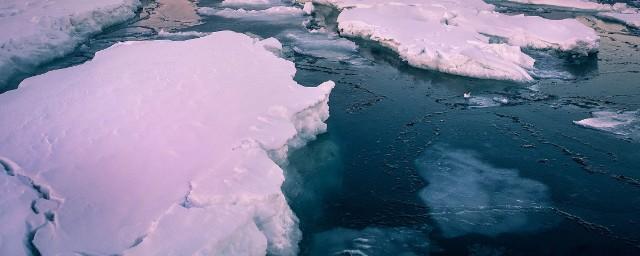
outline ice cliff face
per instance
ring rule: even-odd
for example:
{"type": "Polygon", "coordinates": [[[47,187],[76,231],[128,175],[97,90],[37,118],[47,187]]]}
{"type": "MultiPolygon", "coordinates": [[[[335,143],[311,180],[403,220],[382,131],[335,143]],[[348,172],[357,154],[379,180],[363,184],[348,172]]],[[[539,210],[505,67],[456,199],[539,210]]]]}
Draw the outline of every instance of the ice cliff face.
{"type": "Polygon", "coordinates": [[[66,0],[55,1],[39,0],[24,1],[20,0],[2,0],[0,4],[0,52],[0,88],[12,76],[21,71],[32,69],[38,65],[71,52],[78,44],[87,39],[90,35],[100,31],[104,28],[124,21],[133,17],[135,11],[140,5],[139,0],[98,0],[94,1],[66,0]]]}
{"type": "Polygon", "coordinates": [[[4,170],[0,175],[0,227],[0,255],[28,255],[31,250],[46,255],[68,254],[185,255],[263,255],[267,253],[278,255],[295,255],[300,237],[296,218],[286,203],[280,187],[284,179],[282,170],[275,162],[284,162],[288,148],[298,147],[326,130],[325,120],[329,117],[327,101],[334,83],[326,82],[317,87],[302,87],[292,80],[296,70],[293,64],[275,55],[282,48],[276,39],[257,40],[234,32],[217,32],[205,37],[186,41],[153,41],[120,43],[96,54],[94,59],[82,65],[51,72],[25,80],[18,89],[0,95],[0,161],[4,170]]]}
{"type": "Polygon", "coordinates": [[[521,81],[528,81],[533,79],[528,72],[533,69],[534,59],[522,52],[521,48],[552,49],[579,55],[586,55],[597,51],[599,38],[593,30],[572,19],[562,20],[549,20],[537,17],[519,15],[511,16],[494,12],[494,6],[479,0],[467,1],[458,0],[446,1],[419,1],[415,0],[393,1],[369,0],[314,0],[318,4],[331,5],[341,10],[337,20],[340,34],[349,37],[356,37],[374,41],[392,50],[412,66],[453,74],[481,78],[521,81]]]}

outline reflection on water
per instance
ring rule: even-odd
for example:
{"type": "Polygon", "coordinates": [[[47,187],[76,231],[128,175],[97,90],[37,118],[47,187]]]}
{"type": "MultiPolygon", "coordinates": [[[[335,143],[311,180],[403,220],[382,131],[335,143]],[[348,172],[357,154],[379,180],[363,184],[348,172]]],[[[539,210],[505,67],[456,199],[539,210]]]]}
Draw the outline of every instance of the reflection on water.
{"type": "Polygon", "coordinates": [[[517,170],[498,168],[482,161],[476,152],[453,149],[446,146],[433,146],[416,161],[419,173],[428,181],[427,187],[420,192],[420,196],[430,209],[430,214],[438,224],[445,236],[452,237],[475,233],[492,236],[503,233],[539,230],[543,223],[535,220],[531,213],[547,209],[550,205],[547,187],[542,183],[526,178],[520,177],[517,170]]]}

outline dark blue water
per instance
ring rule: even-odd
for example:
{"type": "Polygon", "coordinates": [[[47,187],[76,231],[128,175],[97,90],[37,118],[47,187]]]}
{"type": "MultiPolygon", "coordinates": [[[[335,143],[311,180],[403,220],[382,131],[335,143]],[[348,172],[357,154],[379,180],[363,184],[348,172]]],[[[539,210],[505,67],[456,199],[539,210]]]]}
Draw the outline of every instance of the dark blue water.
{"type": "MultiPolygon", "coordinates": [[[[389,51],[360,40],[355,51],[347,41],[332,37],[311,36],[301,24],[304,19],[244,20],[208,17],[182,25],[169,18],[159,18],[161,5],[147,4],[138,18],[128,23],[113,27],[91,39],[69,56],[44,65],[26,76],[81,63],[91,58],[95,52],[118,41],[157,39],[159,30],[208,32],[230,30],[279,39],[285,44],[284,57],[294,61],[298,70],[295,80],[304,85],[314,86],[329,79],[337,83],[330,100],[331,114],[328,131],[303,148],[291,153],[283,189],[299,219],[304,238],[301,244],[301,255],[547,255],[640,255],[640,142],[637,134],[623,135],[578,126],[572,122],[588,118],[593,111],[634,111],[640,109],[640,39],[638,32],[620,25],[604,22],[584,14],[550,11],[543,14],[550,18],[576,17],[596,29],[602,38],[600,53],[577,62],[568,60],[553,52],[528,51],[537,61],[537,82],[526,84],[466,78],[411,68],[389,51]],[[463,98],[465,92],[471,92],[471,98],[463,98]]],[[[319,11],[330,28],[336,13],[327,8],[319,11]]],[[[531,14],[535,10],[505,6],[500,11],[531,14]]],[[[215,6],[219,1],[203,1],[198,6],[215,6]]]]}

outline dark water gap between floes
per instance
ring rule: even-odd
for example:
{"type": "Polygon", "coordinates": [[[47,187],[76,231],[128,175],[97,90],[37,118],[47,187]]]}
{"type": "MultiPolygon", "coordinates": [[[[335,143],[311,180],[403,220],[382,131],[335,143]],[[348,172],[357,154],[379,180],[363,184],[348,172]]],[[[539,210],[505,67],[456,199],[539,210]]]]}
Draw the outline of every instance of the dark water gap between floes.
{"type": "MultiPolygon", "coordinates": [[[[350,52],[332,41],[322,45],[324,52],[312,54],[284,32],[307,33],[300,20],[250,21],[207,16],[199,22],[177,30],[207,32],[228,30],[281,39],[285,47],[284,57],[293,61],[298,69],[295,80],[304,85],[313,86],[330,79],[337,83],[330,100],[331,115],[328,132],[290,155],[283,190],[298,218],[304,235],[300,255],[357,255],[358,250],[369,255],[397,255],[401,253],[444,255],[483,255],[504,254],[537,255],[549,253],[591,255],[613,254],[624,255],[637,254],[640,237],[640,185],[635,183],[640,177],[640,147],[636,141],[577,126],[571,122],[590,117],[590,112],[604,109],[623,110],[640,109],[640,88],[636,86],[640,76],[639,50],[632,46],[640,44],[636,32],[623,26],[602,22],[593,18],[579,18],[597,28],[602,38],[600,54],[574,65],[550,52],[526,50],[537,60],[536,68],[548,72],[538,76],[540,80],[529,84],[467,78],[412,68],[390,51],[375,44],[357,39],[358,52],[350,52]],[[321,57],[327,52],[334,53],[342,58],[321,57]],[[466,99],[461,96],[469,91],[473,97],[466,99]]],[[[114,26],[93,37],[71,54],[44,65],[22,77],[79,64],[92,58],[94,53],[119,41],[156,39],[158,30],[169,25],[152,17],[157,6],[148,0],[135,19],[124,24],[114,26]]],[[[321,6],[317,11],[328,17],[324,23],[331,30],[335,25],[336,10],[321,6]]],[[[549,18],[584,16],[576,13],[550,11],[543,14],[549,18]]],[[[499,10],[504,12],[532,14],[536,9],[518,9],[508,6],[499,10]]],[[[219,1],[203,1],[198,6],[215,6],[219,1]]],[[[9,88],[17,87],[19,77],[9,88]]]]}

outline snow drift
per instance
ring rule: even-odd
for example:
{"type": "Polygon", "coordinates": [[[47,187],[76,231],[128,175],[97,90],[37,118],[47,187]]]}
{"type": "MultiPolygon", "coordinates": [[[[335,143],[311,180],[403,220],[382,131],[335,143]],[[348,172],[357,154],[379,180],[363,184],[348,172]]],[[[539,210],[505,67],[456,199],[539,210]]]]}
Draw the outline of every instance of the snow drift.
{"type": "Polygon", "coordinates": [[[100,31],[104,28],[124,21],[133,17],[135,11],[140,5],[139,0],[95,0],[89,1],[67,0],[52,1],[44,0],[33,0],[29,1],[17,0],[2,0],[0,6],[0,88],[12,76],[20,72],[28,71],[38,65],[69,53],[81,42],[85,40],[92,34],[100,31]]]}
{"type": "Polygon", "coordinates": [[[0,197],[0,255],[26,255],[35,250],[44,255],[76,254],[97,255],[131,254],[138,255],[295,255],[301,234],[297,227],[297,220],[287,204],[280,188],[284,179],[282,169],[275,163],[285,161],[288,148],[301,146],[326,129],[325,121],[328,117],[328,97],[334,83],[326,82],[317,87],[302,87],[292,79],[296,71],[294,64],[276,56],[282,45],[275,39],[258,40],[234,32],[218,32],[201,38],[184,41],[152,41],[120,43],[97,53],[94,59],[81,65],[51,72],[24,80],[18,89],[0,95],[0,161],[5,170],[0,175],[3,192],[0,197]]]}
{"type": "Polygon", "coordinates": [[[587,55],[597,50],[599,38],[593,30],[572,19],[560,20],[550,20],[539,17],[519,15],[511,16],[494,12],[494,6],[479,0],[468,1],[458,0],[442,2],[433,0],[425,1],[411,0],[397,1],[367,0],[314,0],[315,3],[330,5],[342,10],[337,19],[339,32],[344,36],[361,38],[374,41],[393,50],[403,59],[413,66],[453,74],[473,77],[519,81],[528,81],[533,79],[528,72],[533,69],[534,59],[522,52],[520,48],[551,49],[579,55],[587,55]]]}

